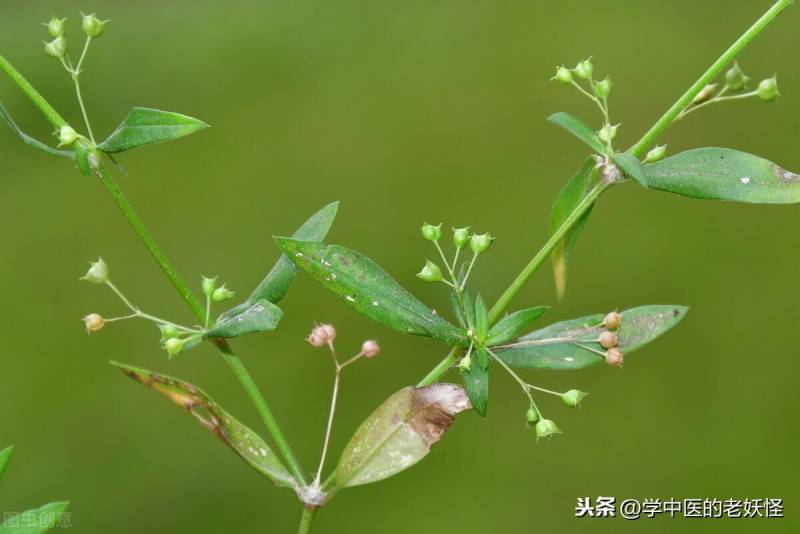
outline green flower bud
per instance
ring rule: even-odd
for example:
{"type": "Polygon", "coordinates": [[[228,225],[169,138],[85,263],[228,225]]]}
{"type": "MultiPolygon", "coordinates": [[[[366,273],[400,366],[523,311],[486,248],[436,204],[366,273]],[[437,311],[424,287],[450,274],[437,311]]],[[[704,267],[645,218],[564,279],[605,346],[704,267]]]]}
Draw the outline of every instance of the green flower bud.
{"type": "Polygon", "coordinates": [[[161,333],[161,342],[164,343],[170,339],[176,338],[180,336],[180,332],[176,326],[172,325],[165,325],[159,324],[158,327],[161,333]]]}
{"type": "Polygon", "coordinates": [[[54,58],[59,59],[63,58],[65,56],[67,49],[67,42],[63,35],[57,37],[51,41],[44,43],[44,50],[46,54],[54,58]]]}
{"type": "Polygon", "coordinates": [[[706,85],[694,98],[691,104],[696,105],[700,104],[709,100],[713,97],[716,91],[717,85],[716,83],[706,85]]]}
{"type": "Polygon", "coordinates": [[[468,354],[462,358],[459,362],[458,364],[458,368],[462,371],[469,371],[471,367],[471,358],[470,354],[468,354]]]}
{"type": "Polygon", "coordinates": [[[556,73],[551,80],[554,80],[564,84],[568,84],[572,83],[573,79],[572,74],[570,70],[563,66],[558,66],[556,72],[556,73]]]}
{"type": "Polygon", "coordinates": [[[575,389],[572,389],[561,395],[562,401],[568,406],[575,407],[589,394],[575,389]]]}
{"type": "Polygon", "coordinates": [[[477,235],[472,235],[470,241],[470,247],[472,251],[476,254],[480,254],[484,252],[489,249],[494,239],[489,232],[485,234],[477,235]]]}
{"type": "Polygon", "coordinates": [[[88,36],[94,38],[99,37],[103,33],[105,25],[110,21],[108,20],[101,20],[96,17],[94,13],[87,15],[82,14],[82,29],[88,36]]]}
{"type": "Polygon", "coordinates": [[[429,260],[426,260],[426,264],[423,268],[416,276],[427,282],[439,282],[444,280],[442,273],[438,265],[434,263],[429,260]]]}
{"type": "Polygon", "coordinates": [[[211,295],[211,300],[218,303],[223,302],[231,298],[236,294],[230,290],[223,284],[223,285],[215,289],[211,295]]]}
{"type": "Polygon", "coordinates": [[[536,423],[535,428],[537,438],[544,438],[562,432],[553,421],[548,419],[541,419],[536,423]]]}
{"type": "Polygon", "coordinates": [[[539,414],[535,407],[531,406],[526,413],[526,419],[529,426],[535,425],[540,418],[539,414]]]}
{"type": "Polygon", "coordinates": [[[596,96],[602,99],[608,98],[612,91],[613,84],[607,76],[605,79],[597,83],[594,87],[594,91],[596,96]]]}
{"type": "Polygon", "coordinates": [[[170,358],[178,355],[183,351],[184,347],[185,340],[177,338],[168,338],[163,344],[164,349],[166,350],[170,358]]]}
{"type": "Polygon", "coordinates": [[[441,230],[442,224],[436,226],[425,223],[422,227],[422,234],[425,239],[432,242],[436,242],[440,239],[442,234],[441,230]]]}
{"type": "Polygon", "coordinates": [[[609,143],[615,138],[619,124],[615,125],[606,125],[597,132],[599,139],[605,143],[609,143]]]}
{"type": "Polygon", "coordinates": [[[72,145],[75,141],[79,139],[79,135],[72,127],[68,125],[64,125],[58,130],[59,147],[72,145]]]}
{"type": "Polygon", "coordinates": [[[97,284],[103,284],[108,282],[109,278],[109,271],[107,265],[101,257],[95,262],[90,262],[90,267],[86,274],[81,279],[97,284]]]}
{"type": "Polygon", "coordinates": [[[649,163],[653,163],[662,159],[665,157],[667,145],[659,145],[650,150],[643,161],[645,164],[649,163]]]}
{"type": "Polygon", "coordinates": [[[202,290],[204,294],[208,297],[212,297],[213,294],[216,288],[217,277],[210,278],[203,276],[202,279],[202,290]]]}
{"type": "Polygon", "coordinates": [[[774,100],[779,94],[776,76],[775,77],[763,80],[759,84],[757,90],[757,95],[762,101],[769,102],[774,100]]]}
{"type": "Polygon", "coordinates": [[[59,19],[54,15],[48,23],[42,23],[46,26],[49,33],[52,37],[61,37],[64,33],[64,24],[67,18],[59,19]]]}
{"type": "Polygon", "coordinates": [[[744,88],[750,78],[745,75],[739,66],[737,61],[726,73],[725,78],[727,87],[733,91],[738,91],[744,88]]]}
{"type": "Polygon", "coordinates": [[[593,65],[590,58],[578,63],[573,70],[577,76],[583,79],[588,80],[592,79],[593,71],[593,65]]]}
{"type": "Polygon", "coordinates": [[[469,243],[470,237],[469,231],[469,227],[464,227],[466,228],[453,229],[453,243],[456,248],[462,249],[469,243]]]}

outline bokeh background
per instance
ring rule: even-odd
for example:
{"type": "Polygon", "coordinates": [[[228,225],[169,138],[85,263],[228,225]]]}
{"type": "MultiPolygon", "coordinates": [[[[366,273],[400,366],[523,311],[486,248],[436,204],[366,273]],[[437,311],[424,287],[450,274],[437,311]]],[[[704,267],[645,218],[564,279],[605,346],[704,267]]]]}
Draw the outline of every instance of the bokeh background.
{"type": "MultiPolygon", "coordinates": [[[[549,80],[555,65],[594,55],[597,73],[616,82],[610,108],[626,147],[769,5],[769,1],[380,1],[164,1],[5,1],[0,4],[0,49],[70,121],[80,123],[68,76],[40,48],[50,14],[68,16],[73,49],[79,46],[78,10],[94,10],[113,21],[90,52],[83,83],[95,129],[102,137],[136,104],[192,114],[214,126],[190,138],[125,154],[122,186],[187,280],[215,273],[244,296],[279,255],[270,236],[289,233],[313,211],[333,199],[343,203],[330,239],[368,254],[432,307],[446,308],[446,292],[413,278],[425,257],[434,253],[417,233],[423,220],[493,232],[498,239],[474,277],[486,298],[495,299],[543,241],[550,203],[587,152],[582,145],[544,120],[553,111],[568,110],[598,124],[591,102],[549,80]]],[[[605,194],[573,255],[567,298],[556,304],[550,272],[544,268],[515,304],[554,304],[547,321],[651,303],[680,303],[693,308],[684,323],[629,359],[621,372],[602,366],[571,374],[540,372],[529,380],[554,389],[580,388],[592,394],[578,411],[543,397],[541,407],[564,429],[564,436],[539,444],[523,424],[526,405],[515,383],[498,371],[492,384],[489,418],[464,415],[423,463],[385,482],[344,492],[318,515],[318,532],[551,532],[798,531],[798,294],[800,206],[766,207],[695,201],[626,185],[605,194]],[[783,498],[788,518],[781,520],[578,520],[573,517],[576,496],[783,498]]],[[[20,511],[49,500],[69,498],[75,532],[291,532],[301,511],[292,493],[270,486],[178,408],[112,370],[107,360],[118,360],[190,379],[260,432],[260,421],[221,359],[207,346],[168,362],[152,325],[142,322],[120,323],[88,338],[79,317],[91,311],[111,316],[123,310],[107,290],[76,280],[99,254],[110,263],[114,280],[145,310],[189,323],[190,315],[97,182],[83,177],[67,163],[26,147],[0,127],[0,289],[4,327],[0,371],[0,444],[16,443],[15,459],[0,488],[0,510],[20,511]]],[[[337,324],[341,353],[355,352],[364,338],[376,337],[385,349],[381,357],[347,370],[333,440],[333,459],[364,417],[393,391],[417,381],[444,353],[434,342],[399,335],[360,317],[302,276],[282,304],[287,313],[279,332],[235,341],[308,471],[316,464],[333,377],[328,356],[302,341],[315,320],[337,324]]],[[[670,152],[708,144],[745,149],[797,171],[800,71],[796,57],[800,10],[789,10],[739,58],[755,81],[778,72],[783,98],[769,105],[756,100],[709,108],[667,131],[670,152]]],[[[0,77],[0,98],[25,130],[45,139],[51,131],[41,116],[6,77],[0,77]]]]}

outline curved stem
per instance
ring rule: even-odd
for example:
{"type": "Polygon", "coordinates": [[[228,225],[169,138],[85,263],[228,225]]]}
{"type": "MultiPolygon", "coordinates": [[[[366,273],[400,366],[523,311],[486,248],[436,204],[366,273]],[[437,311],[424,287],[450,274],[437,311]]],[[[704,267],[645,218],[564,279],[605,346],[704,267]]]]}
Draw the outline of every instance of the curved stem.
{"type": "Polygon", "coordinates": [[[702,89],[721,73],[724,68],[759,34],[783,11],[792,4],[793,0],[778,0],[713,63],[695,82],[656,122],[628,152],[640,158],[663,131],[675,121],[680,113],[688,106],[702,89]]]}

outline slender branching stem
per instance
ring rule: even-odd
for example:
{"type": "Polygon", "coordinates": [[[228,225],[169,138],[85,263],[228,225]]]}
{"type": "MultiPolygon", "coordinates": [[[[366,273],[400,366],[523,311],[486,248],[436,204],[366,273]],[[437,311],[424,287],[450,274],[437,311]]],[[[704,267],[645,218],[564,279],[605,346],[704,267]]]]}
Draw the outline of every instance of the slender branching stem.
{"type": "Polygon", "coordinates": [[[681,120],[689,114],[697,110],[712,104],[736,100],[749,98],[757,95],[759,93],[755,90],[749,92],[733,95],[723,96],[724,92],[722,91],[715,97],[709,100],[693,106],[691,106],[680,113],[676,119],[676,121],[681,120]]]}
{"type": "Polygon", "coordinates": [[[298,534],[307,534],[311,531],[311,527],[317,511],[319,507],[307,505],[304,507],[300,522],[298,529],[298,534]]]}

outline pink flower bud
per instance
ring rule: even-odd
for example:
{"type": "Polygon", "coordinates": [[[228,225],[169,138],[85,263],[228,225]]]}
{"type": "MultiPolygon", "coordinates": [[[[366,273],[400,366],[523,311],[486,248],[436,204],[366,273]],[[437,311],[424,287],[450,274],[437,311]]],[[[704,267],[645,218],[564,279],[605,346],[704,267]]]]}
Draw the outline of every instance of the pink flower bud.
{"type": "Polygon", "coordinates": [[[367,358],[372,358],[376,356],[381,352],[381,348],[376,340],[366,340],[362,345],[361,351],[363,355],[367,358]]]}
{"type": "Polygon", "coordinates": [[[311,334],[306,339],[313,347],[320,347],[327,344],[330,349],[333,350],[333,342],[336,336],[336,330],[331,324],[317,324],[312,330],[311,334]]]}
{"type": "Polygon", "coordinates": [[[611,366],[616,367],[622,367],[624,360],[624,356],[623,352],[616,348],[611,348],[606,351],[605,359],[607,363],[611,366]]]}

